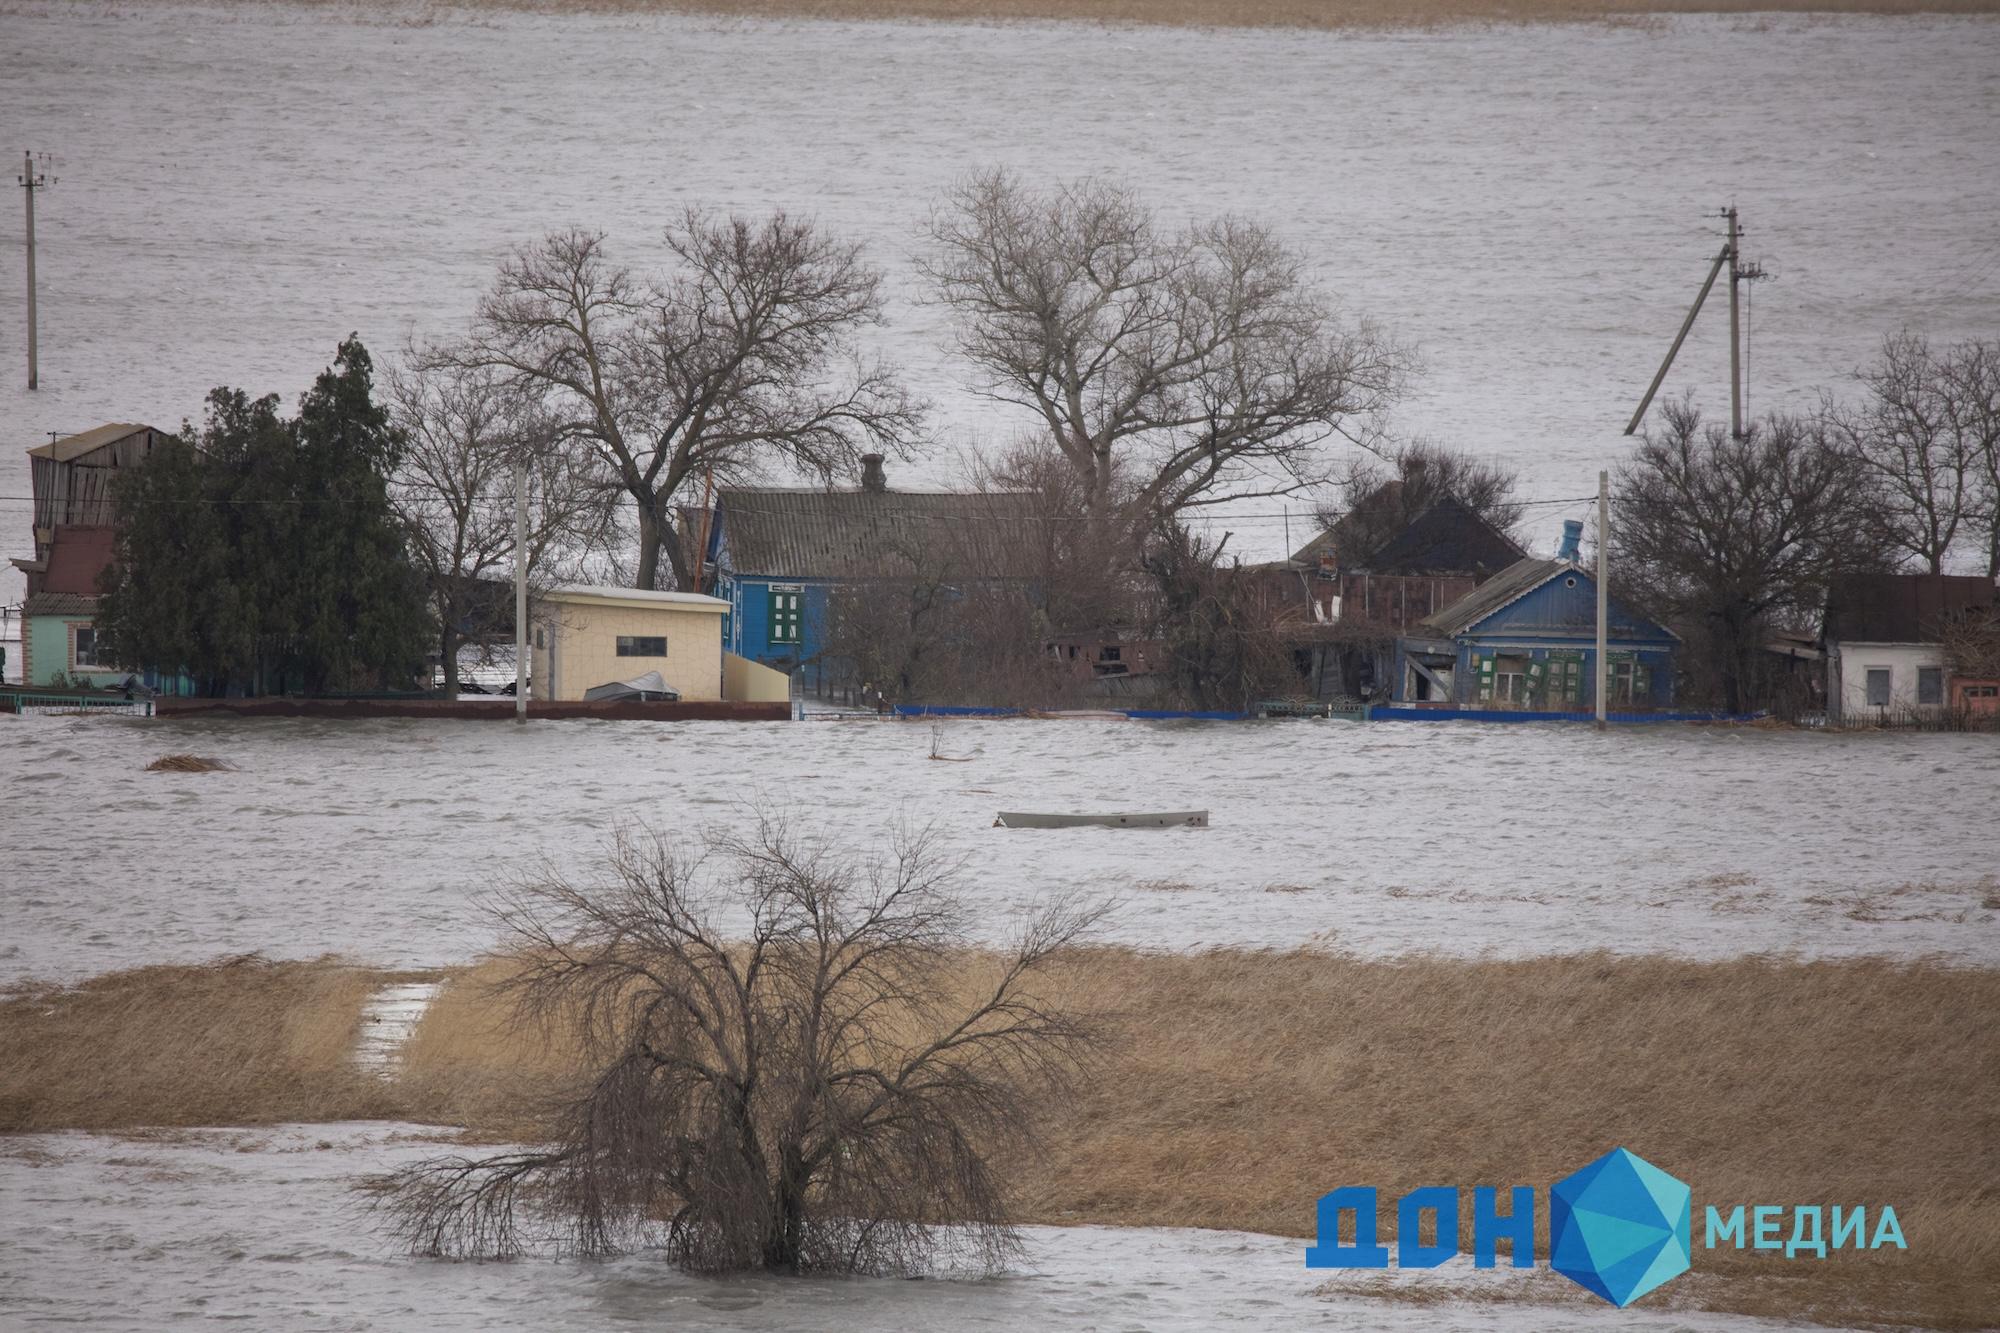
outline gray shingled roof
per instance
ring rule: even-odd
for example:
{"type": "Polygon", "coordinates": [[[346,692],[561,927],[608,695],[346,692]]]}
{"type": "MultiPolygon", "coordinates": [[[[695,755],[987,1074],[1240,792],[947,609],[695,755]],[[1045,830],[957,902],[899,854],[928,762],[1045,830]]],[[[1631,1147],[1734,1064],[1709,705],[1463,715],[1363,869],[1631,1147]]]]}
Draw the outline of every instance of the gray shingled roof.
{"type": "Polygon", "coordinates": [[[1414,575],[1449,573],[1488,574],[1505,570],[1527,555],[1513,540],[1454,497],[1447,496],[1434,501],[1399,532],[1358,562],[1360,567],[1372,573],[1414,575]]]}
{"type": "Polygon", "coordinates": [[[22,613],[24,617],[43,616],[94,616],[99,598],[90,595],[56,592],[42,592],[29,597],[25,601],[22,613]]]}
{"type": "Polygon", "coordinates": [[[1433,630],[1443,638],[1455,636],[1533,590],[1562,570],[1581,568],[1563,559],[1522,559],[1474,589],[1463,597],[1422,622],[1420,627],[1433,630]]]}
{"type": "Polygon", "coordinates": [[[736,574],[780,578],[870,578],[906,576],[921,566],[950,569],[957,577],[1026,578],[1034,574],[1036,546],[1030,496],[1016,493],[993,493],[728,488],[717,497],[728,568],[736,574]]]}

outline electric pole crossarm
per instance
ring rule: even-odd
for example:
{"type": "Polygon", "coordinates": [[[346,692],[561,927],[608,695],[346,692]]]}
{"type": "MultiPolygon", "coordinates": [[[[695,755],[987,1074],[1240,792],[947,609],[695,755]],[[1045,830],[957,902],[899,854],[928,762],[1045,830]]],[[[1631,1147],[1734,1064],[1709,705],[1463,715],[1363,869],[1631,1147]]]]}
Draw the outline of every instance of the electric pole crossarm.
{"type": "Polygon", "coordinates": [[[1669,371],[1694,322],[1725,263],[1731,260],[1732,246],[1725,244],[1714,261],[1711,271],[1691,307],[1678,333],[1637,409],[1631,418],[1623,433],[1628,436],[1634,433],[1669,371]]]}

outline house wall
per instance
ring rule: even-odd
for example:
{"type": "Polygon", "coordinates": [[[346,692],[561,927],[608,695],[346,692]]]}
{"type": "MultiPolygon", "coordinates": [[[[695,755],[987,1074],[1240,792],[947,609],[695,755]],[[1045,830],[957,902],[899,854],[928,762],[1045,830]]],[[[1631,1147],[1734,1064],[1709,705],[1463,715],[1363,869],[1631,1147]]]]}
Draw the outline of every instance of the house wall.
{"type": "Polygon", "coordinates": [[[666,604],[617,605],[550,599],[539,605],[531,661],[534,697],[562,701],[582,699],[589,688],[655,671],[688,702],[723,699],[723,616],[719,609],[678,607],[666,604]],[[666,637],[666,657],[618,656],[616,649],[618,636],[666,637]]]}
{"type": "MultiPolygon", "coordinates": [[[[1837,721],[1870,722],[1912,712],[1941,712],[1943,707],[1918,705],[1918,668],[1945,666],[1939,645],[1841,642],[1829,646],[1828,700],[1837,721]],[[1867,679],[1870,668],[1890,670],[1890,703],[1885,707],[1870,706],[1867,701],[1867,679]]],[[[1950,672],[1943,671],[1944,699],[1950,699],[1950,672]]]]}
{"type": "MultiPolygon", "coordinates": [[[[1557,577],[1478,622],[1469,633],[1455,637],[1451,703],[1459,707],[1548,710],[1595,708],[1596,594],[1592,578],[1578,572],[1557,577]],[[1481,671],[1486,659],[1508,658],[1541,665],[1541,682],[1530,682],[1531,696],[1525,701],[1502,697],[1496,675],[1481,671]],[[1574,702],[1561,698],[1556,673],[1571,661],[1577,664],[1577,688],[1574,702]],[[1494,697],[1481,697],[1487,681],[1493,681],[1494,697]]],[[[1609,707],[1639,711],[1673,706],[1675,641],[1663,629],[1612,600],[1607,607],[1607,653],[1611,669],[1623,663],[1644,669],[1644,687],[1626,699],[1614,694],[1609,707]]],[[[1410,644],[1398,642],[1393,690],[1397,702],[1414,701],[1410,644]]]]}
{"type": "Polygon", "coordinates": [[[111,668],[79,668],[74,664],[72,627],[92,625],[92,619],[87,616],[34,616],[27,619],[23,637],[22,681],[28,686],[46,686],[51,684],[59,673],[71,679],[81,677],[95,687],[121,684],[129,673],[111,668]]]}
{"type": "Polygon", "coordinates": [[[731,603],[724,641],[729,651],[765,665],[787,670],[790,665],[818,657],[825,645],[830,584],[823,581],[774,579],[725,573],[718,576],[715,595],[731,603]],[[799,643],[771,642],[770,597],[775,587],[797,592],[803,598],[804,614],[799,643]]]}

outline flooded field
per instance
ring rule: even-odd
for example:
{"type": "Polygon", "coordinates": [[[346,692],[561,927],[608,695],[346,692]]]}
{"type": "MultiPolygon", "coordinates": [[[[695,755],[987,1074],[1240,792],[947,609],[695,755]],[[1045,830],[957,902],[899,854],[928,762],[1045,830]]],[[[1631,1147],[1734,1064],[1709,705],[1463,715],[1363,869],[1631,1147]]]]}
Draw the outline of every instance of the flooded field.
{"type": "Polygon", "coordinates": [[[856,849],[875,845],[895,822],[933,823],[967,864],[966,885],[997,936],[1020,904],[1071,886],[1122,899],[1107,936],[1156,948],[1321,946],[1367,953],[1530,954],[1596,949],[1722,957],[1762,951],[2000,961],[2000,831],[1993,818],[2000,749],[1986,736],[1797,733],[1675,726],[1596,733],[1587,727],[1306,722],[1243,724],[969,721],[944,724],[937,744],[966,763],[932,762],[930,725],[876,721],[738,724],[203,721],[36,717],[0,719],[0,786],[10,845],[0,872],[0,977],[74,977],[137,964],[257,950],[285,957],[337,952],[384,966],[463,962],[494,938],[478,902],[547,859],[585,866],[623,818],[681,831],[745,827],[761,803],[856,849]],[[1208,830],[992,829],[999,809],[1212,809],[1208,830]],[[182,750],[224,759],[230,772],[145,773],[152,758],[182,750]]]}
{"type": "MultiPolygon", "coordinates": [[[[405,1259],[373,1225],[354,1180],[442,1150],[426,1127],[354,1123],[131,1136],[64,1134],[0,1138],[0,1323],[8,1327],[84,1326],[107,1333],[223,1323],[256,1329],[319,1330],[572,1330],[626,1327],[751,1331],[865,1329],[888,1333],[958,1330],[1029,1333],[1053,1328],[1192,1333],[1219,1328],[1336,1328],[1358,1333],[1538,1332],[1605,1328],[1604,1307],[1574,1299],[1568,1307],[1383,1303],[1346,1290],[1376,1276],[1351,1274],[1330,1289],[1302,1264],[1303,1242],[1234,1231],[1028,1227],[1021,1261],[1004,1276],[975,1280],[696,1279],[678,1274],[645,1252],[606,1262],[439,1263],[405,1259]]],[[[1775,1329],[1783,1324],[1710,1315],[1624,1311],[1618,1327],[1650,1333],[1775,1329]]],[[[1432,1279],[1523,1282],[1520,1274],[1477,1274],[1462,1259],[1432,1279]]]]}
{"type": "MultiPolygon", "coordinates": [[[[634,263],[657,263],[656,229],[686,204],[803,210],[867,244],[893,277],[884,348],[939,406],[939,457],[895,474],[949,476],[957,446],[1005,441],[1026,423],[973,397],[936,308],[919,305],[909,260],[928,201],[961,173],[1000,162],[1041,177],[1112,173],[1174,215],[1253,211],[1292,239],[1343,301],[1420,348],[1426,368],[1394,424],[1507,460],[1536,500],[1593,495],[1597,470],[1626,456],[1622,429],[1721,242],[1713,212],[1734,200],[1750,227],[1745,252],[1778,275],[1752,289],[1749,406],[1810,405],[1904,323],[1946,340],[1991,332],[2000,295],[1992,222],[2000,197],[2000,23],[1980,18],[1677,17],[1633,23],[1336,33],[1007,24],[753,22],[680,15],[547,15],[284,4],[0,3],[9,146],[53,150],[66,159],[39,212],[43,392],[23,392],[21,323],[0,318],[0,548],[25,543],[26,446],[113,419],[177,426],[218,382],[295,395],[353,329],[376,350],[460,325],[506,250],[553,226],[601,227],[634,263]]],[[[1662,391],[1726,408],[1729,340],[1712,305],[1662,391]]],[[[1259,500],[1224,518],[1234,550],[1262,558],[1303,541],[1307,507],[1259,500]]],[[[19,309],[21,267],[0,262],[0,311],[19,309]]],[[[1581,507],[1537,509],[1542,545],[1581,507]]],[[[19,575],[0,563],[0,603],[20,599],[19,575]]],[[[0,212],[0,242],[18,235],[19,202],[0,212]]]]}

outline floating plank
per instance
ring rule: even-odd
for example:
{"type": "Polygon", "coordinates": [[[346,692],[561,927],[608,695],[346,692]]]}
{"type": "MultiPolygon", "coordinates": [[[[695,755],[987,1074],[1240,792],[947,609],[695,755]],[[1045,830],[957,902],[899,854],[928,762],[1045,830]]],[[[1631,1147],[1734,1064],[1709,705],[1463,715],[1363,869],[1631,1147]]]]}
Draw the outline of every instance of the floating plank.
{"type": "Polygon", "coordinates": [[[1093,826],[1125,828],[1209,827],[1209,813],[1206,809],[1195,811],[1086,814],[1079,813],[999,812],[994,826],[1017,829],[1028,828],[1060,828],[1093,826]]]}

